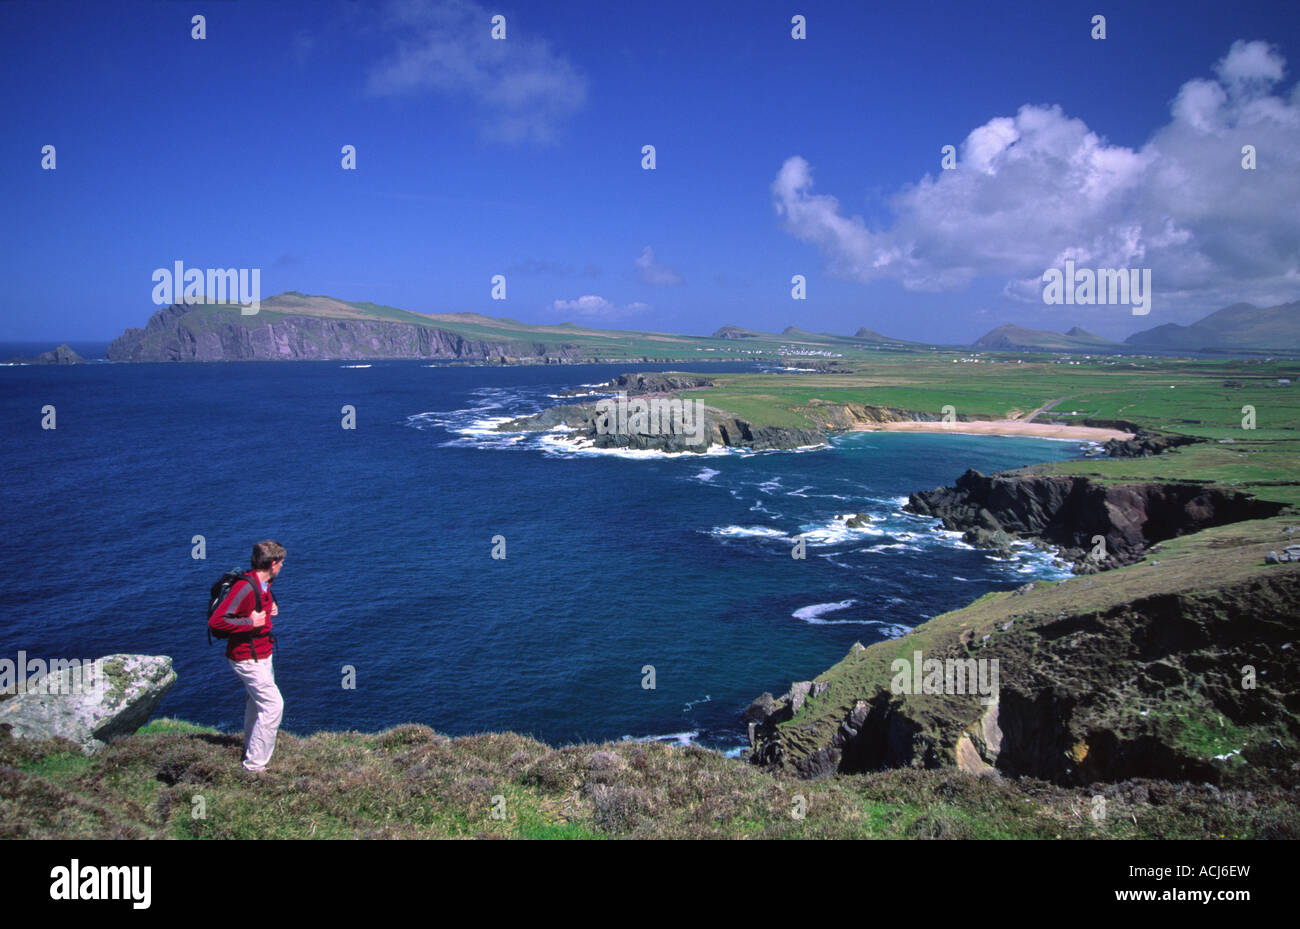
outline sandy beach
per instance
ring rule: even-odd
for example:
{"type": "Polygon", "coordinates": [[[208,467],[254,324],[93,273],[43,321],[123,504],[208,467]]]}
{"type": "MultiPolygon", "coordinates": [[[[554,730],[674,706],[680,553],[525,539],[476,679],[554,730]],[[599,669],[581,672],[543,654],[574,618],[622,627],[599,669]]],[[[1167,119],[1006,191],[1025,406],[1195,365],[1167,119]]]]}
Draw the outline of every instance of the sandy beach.
{"type": "Polygon", "coordinates": [[[942,422],[906,421],[859,425],[852,431],[888,431],[1020,436],[1102,442],[1112,439],[1130,439],[1134,434],[1115,429],[1010,420],[994,421],[942,422]]]}

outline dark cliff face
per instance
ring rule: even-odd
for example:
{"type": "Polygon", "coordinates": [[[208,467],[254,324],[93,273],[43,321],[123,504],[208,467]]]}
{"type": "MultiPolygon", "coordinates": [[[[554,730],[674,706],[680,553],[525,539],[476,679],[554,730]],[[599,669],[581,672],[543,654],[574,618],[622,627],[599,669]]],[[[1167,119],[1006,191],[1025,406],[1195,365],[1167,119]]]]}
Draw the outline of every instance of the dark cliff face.
{"type": "Polygon", "coordinates": [[[1192,484],[1100,484],[1086,477],[1059,475],[989,475],[968,469],[952,486],[912,494],[905,508],[920,515],[937,517],[947,529],[964,532],[967,542],[984,547],[1005,547],[1008,539],[1019,536],[1035,538],[1062,548],[1066,557],[1077,562],[1076,570],[1094,570],[1134,563],[1151,544],[1180,535],[1236,521],[1274,516],[1284,508],[1282,504],[1258,500],[1248,495],[1192,484]],[[1104,541],[1104,554],[1093,555],[1099,535],[1104,541]]]}
{"type": "Polygon", "coordinates": [[[541,360],[575,357],[578,351],[572,346],[548,346],[541,343],[473,341],[447,330],[405,323],[370,320],[269,314],[259,323],[255,315],[241,320],[217,315],[192,313],[192,307],[172,305],[154,313],[144,329],[132,328],[111,343],[106,354],[110,361],[340,360],[402,358],[441,360],[541,360]]]}

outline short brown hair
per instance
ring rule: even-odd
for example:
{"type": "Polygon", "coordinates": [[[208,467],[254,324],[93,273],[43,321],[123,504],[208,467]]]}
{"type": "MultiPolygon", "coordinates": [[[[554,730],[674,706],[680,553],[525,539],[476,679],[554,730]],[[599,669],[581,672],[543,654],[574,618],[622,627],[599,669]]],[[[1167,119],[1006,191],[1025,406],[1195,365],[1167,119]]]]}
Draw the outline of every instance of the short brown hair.
{"type": "Polygon", "coordinates": [[[270,568],[273,562],[284,560],[287,551],[277,542],[270,540],[265,540],[254,545],[251,558],[251,562],[253,570],[266,570],[270,568]]]}

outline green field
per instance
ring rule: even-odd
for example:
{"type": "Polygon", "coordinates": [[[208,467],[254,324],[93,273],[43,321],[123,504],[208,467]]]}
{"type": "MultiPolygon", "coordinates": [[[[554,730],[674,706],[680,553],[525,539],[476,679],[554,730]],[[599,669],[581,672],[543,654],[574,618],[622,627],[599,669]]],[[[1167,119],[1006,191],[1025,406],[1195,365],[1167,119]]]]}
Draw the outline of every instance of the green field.
{"type": "Polygon", "coordinates": [[[1015,354],[984,354],[978,362],[953,361],[977,356],[942,352],[911,352],[905,356],[889,353],[852,363],[852,374],[713,374],[716,386],[683,393],[759,424],[825,429],[831,425],[827,405],[872,405],[939,417],[946,405],[954,408],[959,418],[994,419],[1018,417],[1050,405],[1036,421],[1081,424],[1089,420],[1130,422],[1144,430],[1192,436],[1206,441],[1149,458],[1076,461],[1037,467],[1038,471],[1093,475],[1102,480],[1210,481],[1287,503],[1300,504],[1300,364],[1294,361],[1254,361],[1087,358],[1015,354]],[[1254,408],[1253,428],[1247,428],[1243,407],[1254,408]],[[1224,387],[1225,380],[1241,383],[1243,387],[1224,387]],[[1291,387],[1277,384],[1289,378],[1291,387]]]}

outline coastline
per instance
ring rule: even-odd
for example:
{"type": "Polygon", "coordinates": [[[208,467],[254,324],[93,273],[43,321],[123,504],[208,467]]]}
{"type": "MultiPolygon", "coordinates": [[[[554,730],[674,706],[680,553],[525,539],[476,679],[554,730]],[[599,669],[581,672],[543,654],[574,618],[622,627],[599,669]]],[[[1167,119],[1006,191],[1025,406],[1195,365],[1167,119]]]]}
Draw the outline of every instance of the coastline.
{"type": "Polygon", "coordinates": [[[851,427],[850,432],[871,431],[945,433],[979,435],[993,435],[1102,442],[1113,439],[1126,440],[1134,438],[1136,434],[1116,429],[1011,420],[994,420],[992,421],[946,422],[904,421],[861,424],[851,427]]]}

